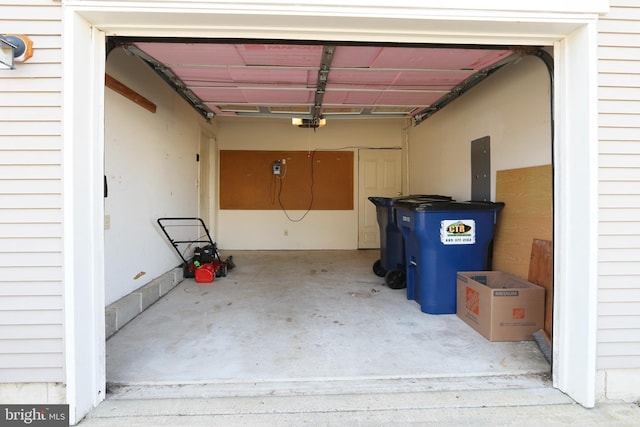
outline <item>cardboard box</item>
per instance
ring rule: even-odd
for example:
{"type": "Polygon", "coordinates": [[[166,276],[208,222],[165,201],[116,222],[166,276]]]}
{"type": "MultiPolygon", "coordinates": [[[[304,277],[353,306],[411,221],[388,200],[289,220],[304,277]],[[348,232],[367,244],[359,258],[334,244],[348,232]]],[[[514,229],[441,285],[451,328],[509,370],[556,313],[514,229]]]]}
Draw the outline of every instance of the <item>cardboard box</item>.
{"type": "Polygon", "coordinates": [[[533,340],[532,334],[544,327],[544,320],[545,288],[500,271],[479,271],[475,272],[457,272],[457,315],[486,338],[491,341],[520,341],[533,340]]]}

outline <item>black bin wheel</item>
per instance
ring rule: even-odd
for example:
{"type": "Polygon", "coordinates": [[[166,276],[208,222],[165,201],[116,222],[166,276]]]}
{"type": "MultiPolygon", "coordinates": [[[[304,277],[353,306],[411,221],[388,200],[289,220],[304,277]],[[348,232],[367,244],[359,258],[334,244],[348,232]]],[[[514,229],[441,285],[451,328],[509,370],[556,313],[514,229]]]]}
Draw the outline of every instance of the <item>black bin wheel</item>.
{"type": "Polygon", "coordinates": [[[385,277],[386,271],[382,268],[380,259],[379,259],[375,261],[373,265],[373,272],[379,277],[385,277]]]}
{"type": "Polygon", "coordinates": [[[388,287],[392,289],[401,289],[406,288],[406,274],[404,270],[396,269],[392,269],[387,272],[385,276],[385,282],[388,287]]]}

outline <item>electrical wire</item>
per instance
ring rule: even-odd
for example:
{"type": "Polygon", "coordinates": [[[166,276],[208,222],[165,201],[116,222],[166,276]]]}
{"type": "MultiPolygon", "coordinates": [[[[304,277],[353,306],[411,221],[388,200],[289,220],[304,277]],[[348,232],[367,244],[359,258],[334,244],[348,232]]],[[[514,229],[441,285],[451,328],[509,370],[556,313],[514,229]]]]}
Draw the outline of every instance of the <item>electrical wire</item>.
{"type": "Polygon", "coordinates": [[[272,206],[274,203],[275,205],[276,194],[276,190],[275,190],[277,182],[277,175],[273,174],[272,175],[272,179],[270,189],[270,197],[272,206]]]}
{"type": "Polygon", "coordinates": [[[285,170],[283,176],[273,175],[278,177],[280,184],[277,197],[280,206],[287,219],[291,222],[301,222],[307,215],[311,210],[313,204],[314,198],[314,174],[315,154],[316,150],[312,151],[309,151],[310,167],[310,188],[309,186],[310,199],[308,207],[304,213],[300,218],[295,219],[290,216],[285,207],[282,201],[281,197],[283,186],[283,180],[286,174],[286,163],[285,166],[285,170]]]}
{"type": "MultiPolygon", "coordinates": [[[[276,191],[276,184],[280,184],[277,190],[277,199],[281,209],[290,222],[301,222],[311,210],[314,199],[314,194],[313,190],[314,186],[314,177],[315,153],[319,151],[329,151],[352,150],[360,149],[365,150],[378,150],[382,149],[395,150],[401,149],[401,146],[381,147],[374,147],[357,145],[332,148],[318,148],[311,150],[311,133],[309,133],[307,142],[308,144],[308,156],[310,160],[310,172],[311,176],[310,191],[310,201],[308,207],[300,218],[295,219],[290,216],[283,202],[281,197],[284,184],[284,179],[286,175],[287,167],[286,163],[283,166],[282,175],[273,175],[271,190],[272,205],[273,204],[276,191]]],[[[315,135],[316,132],[316,128],[311,129],[315,135]]]]}

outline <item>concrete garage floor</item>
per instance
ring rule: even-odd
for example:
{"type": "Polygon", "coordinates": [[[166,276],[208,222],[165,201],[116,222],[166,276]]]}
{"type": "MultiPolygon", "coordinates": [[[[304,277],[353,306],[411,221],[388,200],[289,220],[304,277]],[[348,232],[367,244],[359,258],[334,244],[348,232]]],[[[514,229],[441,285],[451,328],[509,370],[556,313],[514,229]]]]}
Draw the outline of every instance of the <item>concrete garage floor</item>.
{"type": "Polygon", "coordinates": [[[371,266],[380,254],[376,251],[255,251],[223,252],[223,257],[233,254],[237,269],[209,284],[199,284],[187,279],[107,341],[107,377],[111,394],[121,398],[156,398],[309,394],[314,393],[336,394],[366,391],[407,392],[438,388],[449,390],[482,388],[492,384],[505,388],[527,387],[533,383],[550,388],[548,377],[550,366],[534,342],[491,343],[454,315],[431,315],[422,313],[417,302],[407,300],[405,290],[392,290],[384,285],[384,280],[374,275],[371,266]]]}
{"type": "Polygon", "coordinates": [[[490,343],[454,315],[437,316],[422,314],[417,303],[406,300],[405,291],[388,289],[370,270],[378,251],[233,252],[238,267],[226,278],[205,285],[186,280],[107,341],[107,376],[111,387],[106,399],[79,424],[83,427],[215,426],[394,426],[398,425],[537,426],[637,426],[640,413],[637,403],[605,402],[587,410],[550,385],[548,364],[534,342],[490,343]]]}

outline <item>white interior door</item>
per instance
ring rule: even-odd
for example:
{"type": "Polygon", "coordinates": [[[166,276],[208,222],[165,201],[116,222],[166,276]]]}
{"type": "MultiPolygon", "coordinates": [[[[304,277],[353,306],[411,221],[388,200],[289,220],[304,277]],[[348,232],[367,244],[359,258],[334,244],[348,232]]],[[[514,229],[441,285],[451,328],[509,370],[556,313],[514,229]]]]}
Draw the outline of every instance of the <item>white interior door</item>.
{"type": "Polygon", "coordinates": [[[361,249],[378,248],[380,244],[379,228],[377,219],[376,206],[367,199],[371,196],[390,197],[396,197],[401,195],[401,149],[361,149],[359,153],[358,169],[359,173],[359,193],[358,247],[361,249]]]}

